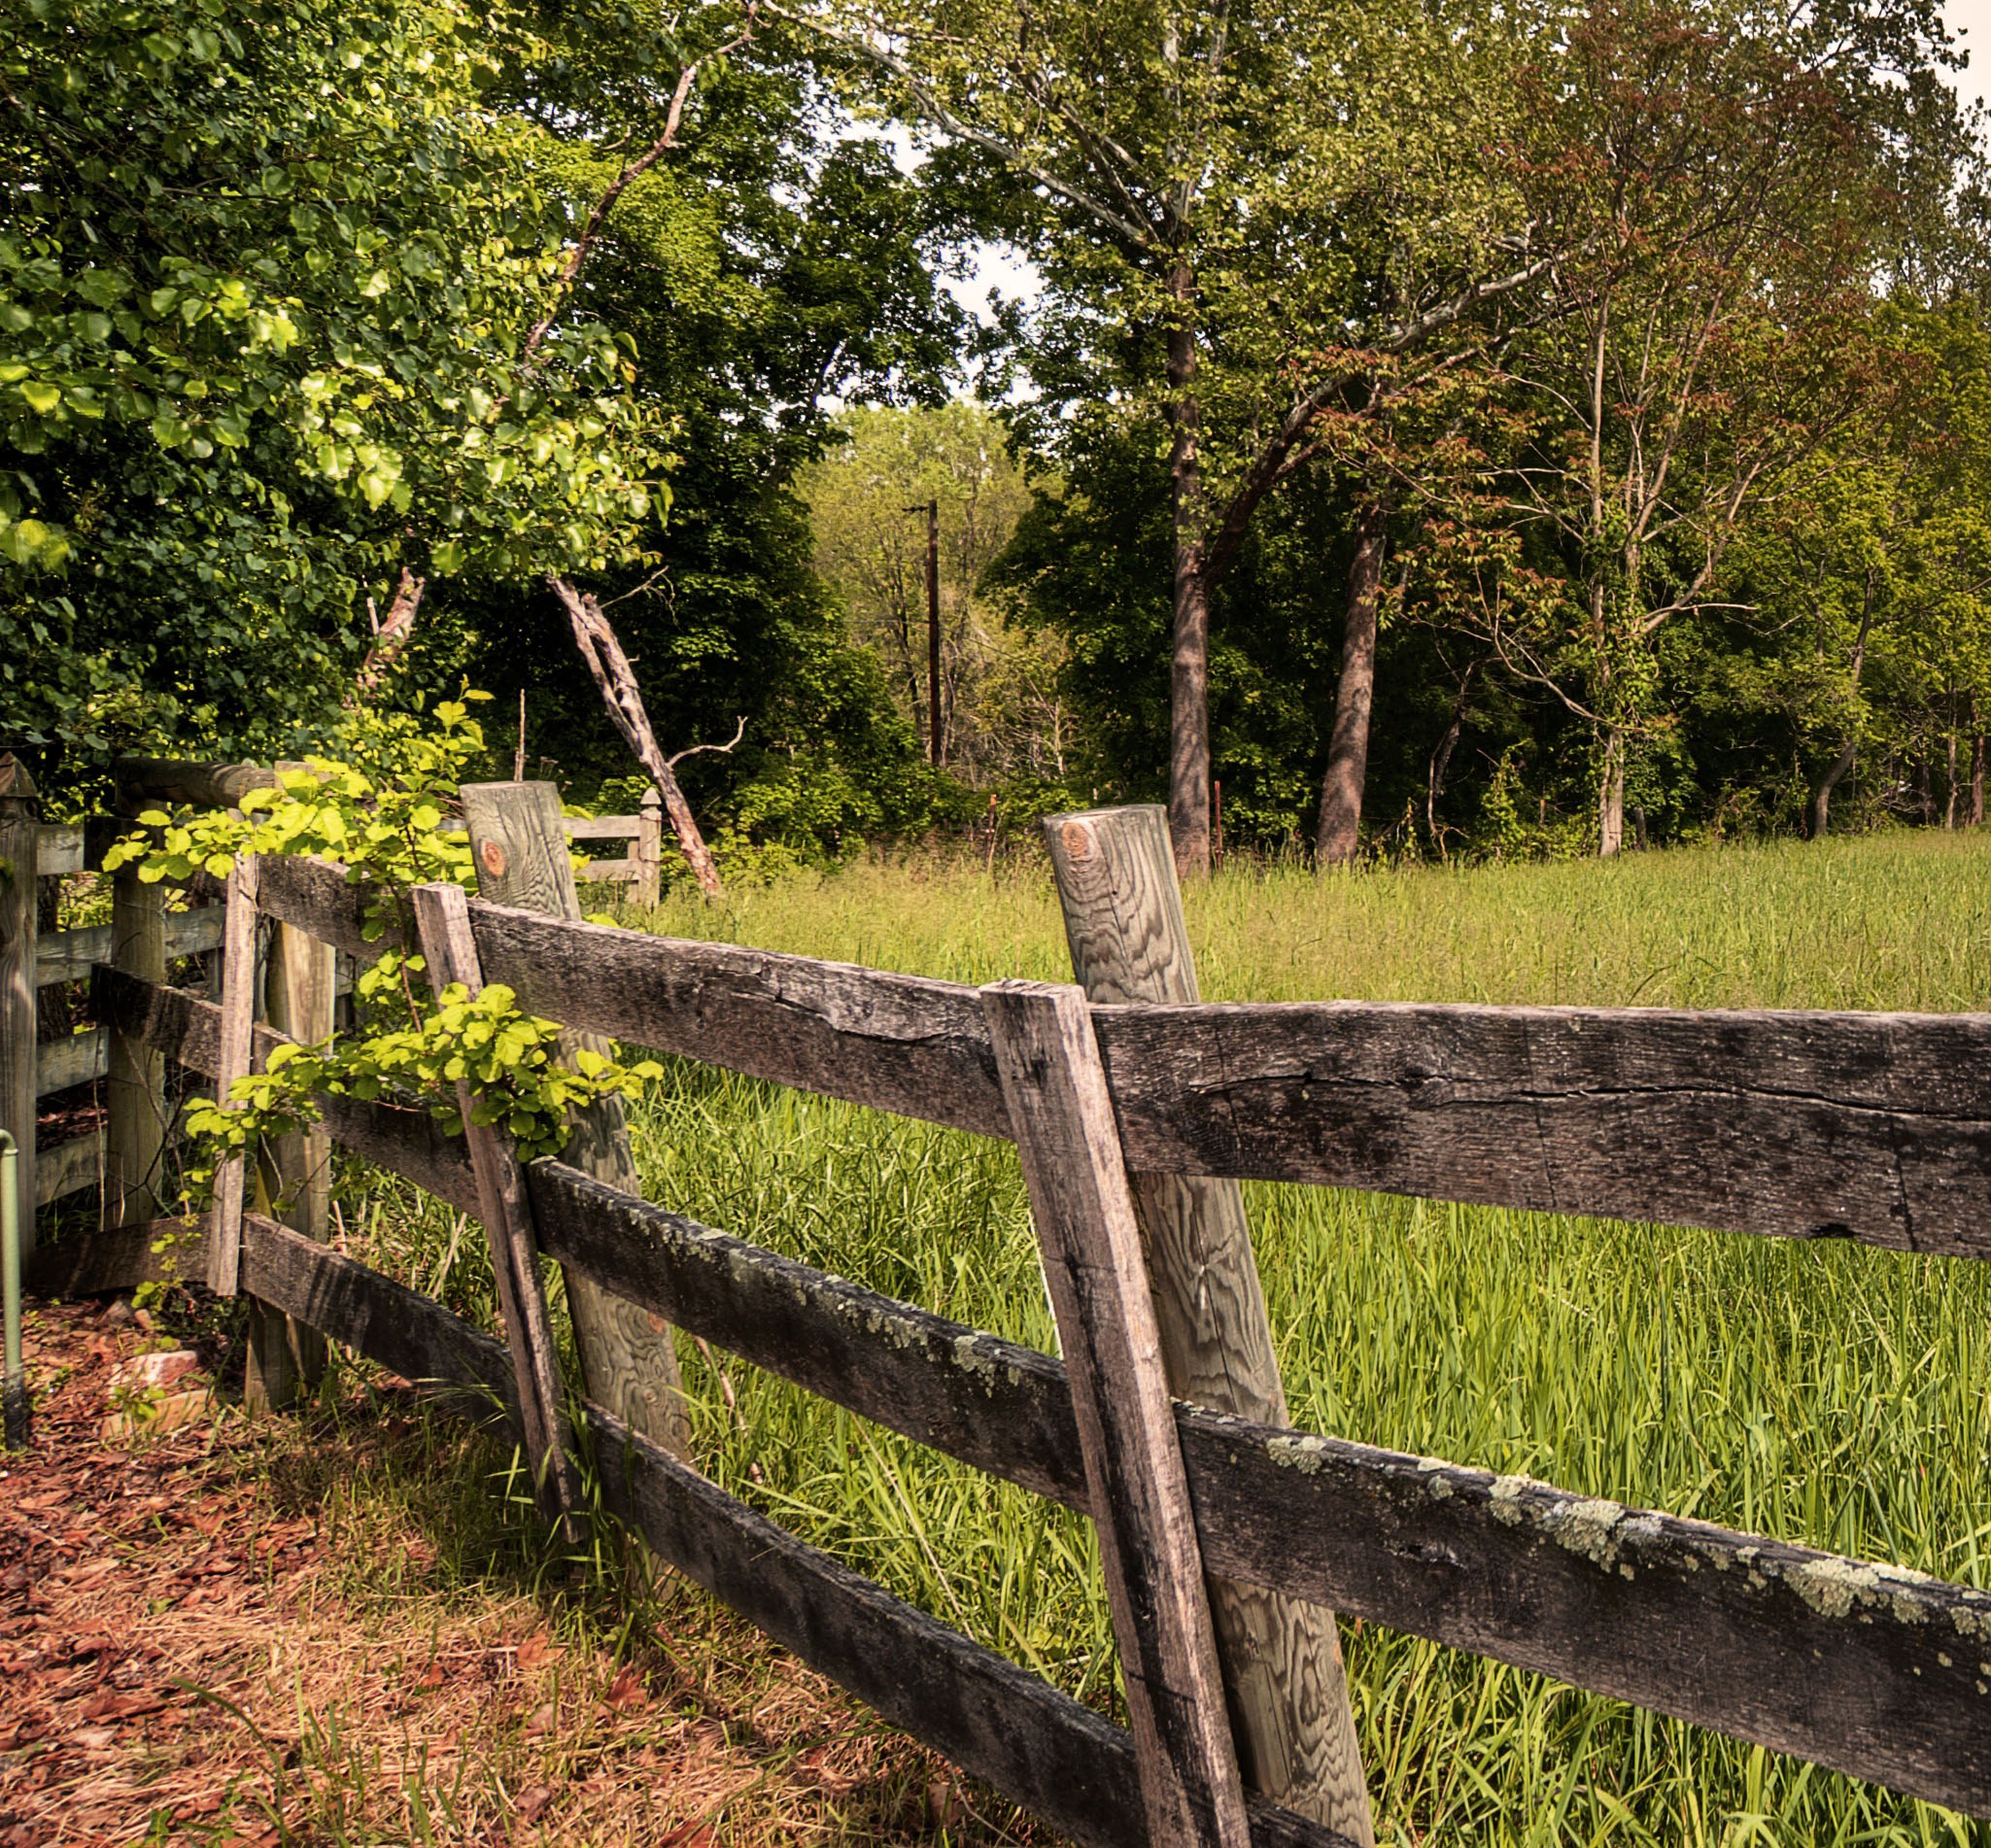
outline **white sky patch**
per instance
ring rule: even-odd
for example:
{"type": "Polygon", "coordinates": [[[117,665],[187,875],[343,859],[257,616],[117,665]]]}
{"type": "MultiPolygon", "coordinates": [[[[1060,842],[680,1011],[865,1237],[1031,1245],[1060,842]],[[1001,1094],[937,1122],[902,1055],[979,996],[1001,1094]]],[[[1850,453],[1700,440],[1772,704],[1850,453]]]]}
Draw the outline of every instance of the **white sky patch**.
{"type": "Polygon", "coordinates": [[[1954,77],[1958,89],[1967,100],[1991,102],[1991,0],[1948,0],[1942,10],[1944,20],[1951,30],[1963,32],[1963,48],[1970,52],[1970,68],[1954,77]]]}

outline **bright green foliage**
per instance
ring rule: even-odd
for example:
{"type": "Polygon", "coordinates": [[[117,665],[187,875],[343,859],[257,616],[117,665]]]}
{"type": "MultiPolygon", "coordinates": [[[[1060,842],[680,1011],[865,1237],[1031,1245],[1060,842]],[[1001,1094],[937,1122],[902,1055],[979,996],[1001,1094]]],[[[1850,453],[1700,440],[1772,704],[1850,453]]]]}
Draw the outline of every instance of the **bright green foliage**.
{"type": "MultiPolygon", "coordinates": [[[[518,1010],[512,989],[494,983],[473,997],[459,983],[427,1001],[415,982],[427,970],[423,956],[390,949],[357,978],[360,1030],[346,1040],[273,1051],[264,1071],[236,1080],[226,1101],[196,1100],[187,1128],[202,1148],[189,1172],[196,1188],[211,1181],[216,1161],[316,1120],[314,1098],[324,1092],[427,1110],[453,1134],[463,1127],[454,1085],[468,1084],[474,1122],[501,1127],[525,1161],[558,1153],[567,1138],[566,1113],[611,1095],[635,1095],[663,1070],[652,1060],[628,1065],[583,1048],[568,1068],[559,1062],[560,1026],[518,1010]]],[[[467,704],[489,697],[467,690],[463,700],[440,702],[429,716],[360,711],[348,717],[346,760],[311,757],[303,770],[279,772],[279,787],[249,792],[237,816],[212,810],[142,815],[143,828],[106,853],[107,870],[135,861],[142,881],[227,875],[239,854],[313,856],[345,863],[348,881],[366,896],[365,938],[414,937],[409,891],[421,883],[472,883],[475,869],[465,834],[441,831],[466,770],[484,751],[482,733],[467,704]]]]}
{"type": "Polygon", "coordinates": [[[333,0],[167,8],[94,0],[16,0],[6,11],[0,154],[10,172],[9,216],[0,237],[0,698],[17,730],[87,764],[117,747],[192,737],[232,749],[281,749],[334,700],[364,642],[363,604],[409,569],[442,578],[468,568],[513,582],[546,569],[595,570],[640,551],[658,501],[667,429],[650,400],[631,394],[628,346],[582,313],[558,313],[566,209],[535,172],[540,132],[486,102],[506,72],[546,53],[517,14],[442,0],[333,0]]]}

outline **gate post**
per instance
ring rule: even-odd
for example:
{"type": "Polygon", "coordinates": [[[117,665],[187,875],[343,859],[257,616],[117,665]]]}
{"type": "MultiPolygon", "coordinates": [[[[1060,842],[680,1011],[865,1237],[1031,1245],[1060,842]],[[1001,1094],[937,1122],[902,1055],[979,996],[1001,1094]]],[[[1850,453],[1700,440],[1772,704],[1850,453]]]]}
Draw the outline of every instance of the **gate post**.
{"type": "MultiPolygon", "coordinates": [[[[1365,1845],[1372,1840],[1372,1822],[1333,1613],[1258,1588],[1213,1580],[1212,1601],[1240,1758],[1247,1781],[1264,1796],[1365,1845]]],[[[1175,1396],[1219,1411],[1284,1426],[1289,1420],[1241,1190],[1232,1179],[1130,1176],[1136,1211],[1143,1227],[1167,1375],[1175,1396]]],[[[1049,817],[1044,822],[1077,979],[1091,1003],[1193,1003],[1201,1000],[1163,808],[1132,806],[1049,817]]]]}

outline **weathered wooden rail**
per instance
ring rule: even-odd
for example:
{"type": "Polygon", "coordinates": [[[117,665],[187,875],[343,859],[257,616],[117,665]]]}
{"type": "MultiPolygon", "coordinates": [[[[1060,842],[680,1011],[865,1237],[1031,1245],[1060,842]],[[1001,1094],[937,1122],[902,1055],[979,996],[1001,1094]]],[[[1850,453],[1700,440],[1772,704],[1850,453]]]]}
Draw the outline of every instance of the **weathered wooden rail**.
{"type": "MultiPolygon", "coordinates": [[[[926,1445],[1090,1516],[1099,1524],[1132,1727],[1123,1729],[855,1576],[718,1489],[589,1390],[586,1419],[609,1502],[658,1552],[892,1720],[1083,1842],[1342,1842],[1367,1835],[1366,1809],[1282,1782],[1283,1807],[1253,1794],[1253,1741],[1229,1735],[1221,1681],[1236,1633],[1205,1583],[1352,1614],[1811,1760],[1981,1817],[1991,1815],[1991,1592],[1451,1463],[1402,1454],[1170,1396],[1137,1227],[1161,1178],[1258,1177],[1975,1257],[1991,1255],[1991,1017],[1323,1005],[1088,1004],[1078,989],[1015,982],[981,988],[584,924],[448,892],[468,968],[570,1027],[1019,1145],[1065,1360],[1013,1345],[730,1237],[559,1161],[502,1172],[503,1151],[442,1138],[424,1113],[327,1099],[331,1139],[472,1213],[606,1293],[926,1445]]],[[[566,1438],[525,1305],[509,1308],[505,1344],[303,1234],[250,1214],[240,1222],[238,1287],[277,1312],[412,1378],[502,1406],[548,1459],[566,1438]]],[[[96,991],[107,1029],[213,1078],[225,1072],[228,1005],[110,970],[96,991]]],[[[361,952],[357,896],[335,867],[288,859],[260,864],[254,904],[280,927],[361,952]]],[[[144,1227],[123,1239],[127,1270],[150,1263],[144,1227]]],[[[1086,854],[1112,850],[1111,830],[1084,837],[1086,854]]]]}

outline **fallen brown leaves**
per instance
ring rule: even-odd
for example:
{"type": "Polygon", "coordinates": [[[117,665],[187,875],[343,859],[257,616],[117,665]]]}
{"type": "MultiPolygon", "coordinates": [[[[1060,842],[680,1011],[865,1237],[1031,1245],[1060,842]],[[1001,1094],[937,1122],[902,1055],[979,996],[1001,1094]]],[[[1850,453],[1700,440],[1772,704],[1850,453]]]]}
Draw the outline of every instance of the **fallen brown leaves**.
{"type": "Polygon", "coordinates": [[[767,1843],[1036,1840],[1030,1826],[678,1581],[654,1592],[648,1637],[610,1625],[513,1575],[451,1580],[438,1563],[451,1537],[396,1510],[392,1532],[328,1525],[322,1488],[395,1467],[410,1395],[376,1388],[373,1413],[251,1424],[224,1409],[192,1424],[106,1426],[115,1369],[149,1346],[145,1332],[86,1306],[38,1307],[30,1317],[28,1367],[40,1392],[32,1453],[0,1459],[0,1848],[66,1848],[114,1843],[285,1843],[639,1844],[693,1848],[767,1843]]]}

